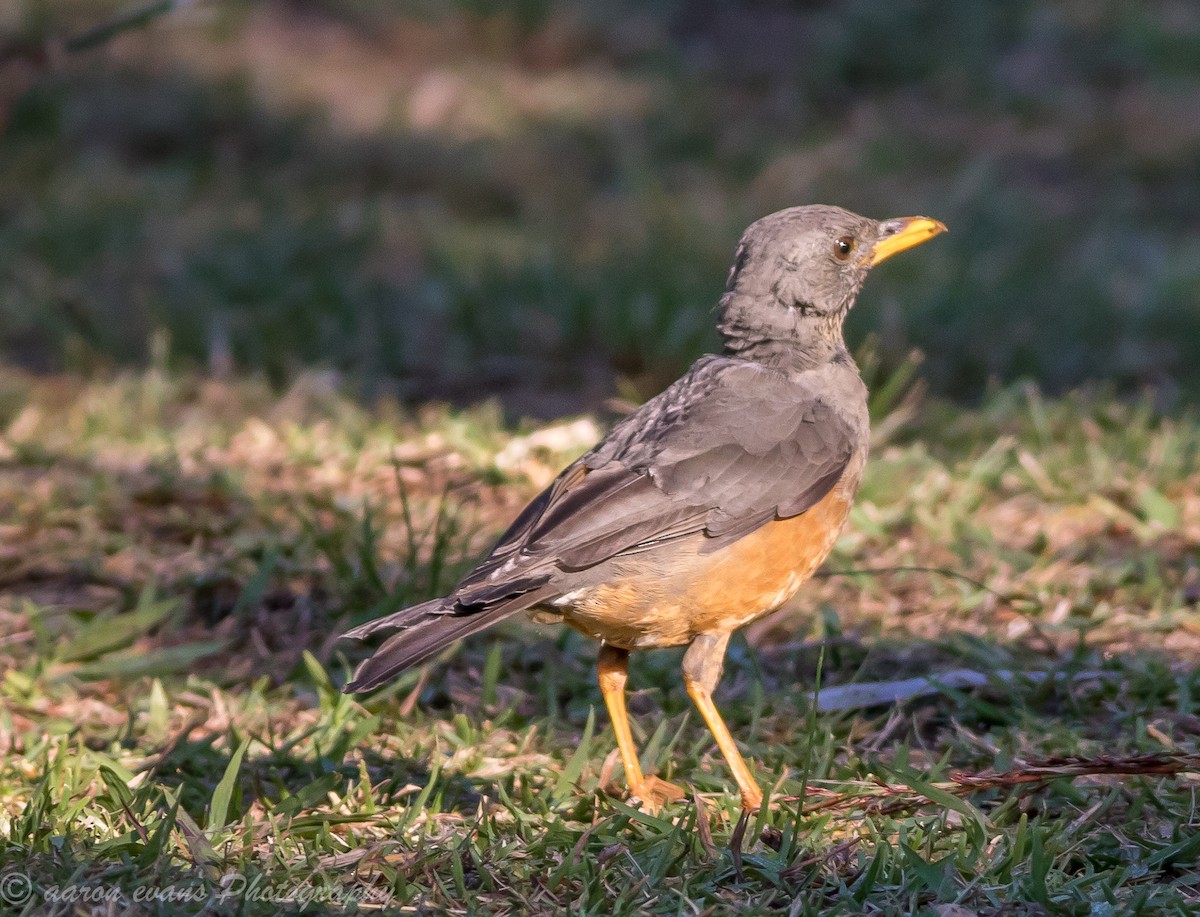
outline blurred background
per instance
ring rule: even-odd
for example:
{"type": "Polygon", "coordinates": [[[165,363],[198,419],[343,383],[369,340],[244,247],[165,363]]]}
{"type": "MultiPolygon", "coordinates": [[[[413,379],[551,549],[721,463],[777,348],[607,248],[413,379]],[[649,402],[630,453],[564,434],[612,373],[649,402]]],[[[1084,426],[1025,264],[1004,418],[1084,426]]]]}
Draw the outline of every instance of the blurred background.
{"type": "Polygon", "coordinates": [[[155,364],[222,375],[252,373],[282,387],[303,371],[330,370],[361,394],[468,401],[499,394],[511,415],[547,416],[592,407],[615,390],[650,395],[714,342],[711,314],[741,228],[764,213],[803,202],[833,202],[876,217],[925,213],[945,220],[952,233],[873,276],[849,327],[852,347],[868,346],[886,369],[923,352],[922,375],[937,393],[973,401],[993,383],[1031,377],[1050,393],[1104,379],[1121,392],[1153,387],[1167,406],[1200,389],[1200,11],[1194,0],[1062,0],[969,4],[923,0],[771,2],[554,2],[550,0],[306,0],[119,3],[102,0],[0,0],[0,359],[27,370],[103,373],[155,364]]]}

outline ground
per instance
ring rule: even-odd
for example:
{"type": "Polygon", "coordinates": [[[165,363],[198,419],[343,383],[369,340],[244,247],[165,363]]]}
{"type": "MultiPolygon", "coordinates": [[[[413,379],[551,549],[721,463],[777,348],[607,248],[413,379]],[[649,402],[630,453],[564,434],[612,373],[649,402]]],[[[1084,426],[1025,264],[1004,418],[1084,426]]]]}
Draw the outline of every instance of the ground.
{"type": "Polygon", "coordinates": [[[1199,419],[1158,415],[1151,401],[1121,401],[1098,389],[1051,401],[1027,385],[994,391],[974,410],[902,394],[876,405],[877,440],[861,497],[826,569],[789,607],[736,638],[717,699],[775,804],[751,824],[739,869],[728,847],[738,802],[726,769],[678,683],[678,652],[643,654],[633,664],[631,706],[646,768],[689,787],[692,797],[651,816],[627,804],[593,672],[595,647],[575,633],[518,622],[471,641],[370,697],[348,698],[336,690],[364,650],[335,640],[352,623],[444,589],[555,470],[598,438],[608,418],[579,417],[513,429],[493,406],[407,410],[385,400],[367,410],[321,376],[305,376],[278,398],[266,386],[182,377],[154,370],[88,382],[7,372],[0,380],[0,750],[0,892],[17,913],[66,913],[120,895],[140,913],[278,913],[282,898],[320,913],[386,906],[449,913],[834,913],[1021,914],[1192,913],[1200,896],[1196,815],[1200,616],[1199,419]],[[1048,782],[965,788],[963,774],[1026,773],[1040,761],[1063,756],[1048,782]],[[940,674],[946,678],[905,700],[901,680],[940,674]],[[960,687],[964,671],[979,674],[983,687],[960,687]]]}

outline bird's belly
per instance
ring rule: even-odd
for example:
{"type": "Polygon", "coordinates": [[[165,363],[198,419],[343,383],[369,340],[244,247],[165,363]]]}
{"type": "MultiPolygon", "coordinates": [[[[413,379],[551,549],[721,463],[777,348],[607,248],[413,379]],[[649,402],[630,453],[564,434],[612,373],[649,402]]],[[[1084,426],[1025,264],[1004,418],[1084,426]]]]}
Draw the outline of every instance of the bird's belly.
{"type": "Polygon", "coordinates": [[[581,589],[554,603],[567,622],[589,636],[628,649],[683,645],[698,635],[728,633],[785,604],[826,558],[846,521],[852,495],[839,487],[803,514],[770,523],[715,553],[698,554],[698,543],[683,546],[672,556],[633,555],[614,565],[614,575],[607,582],[581,589]]]}

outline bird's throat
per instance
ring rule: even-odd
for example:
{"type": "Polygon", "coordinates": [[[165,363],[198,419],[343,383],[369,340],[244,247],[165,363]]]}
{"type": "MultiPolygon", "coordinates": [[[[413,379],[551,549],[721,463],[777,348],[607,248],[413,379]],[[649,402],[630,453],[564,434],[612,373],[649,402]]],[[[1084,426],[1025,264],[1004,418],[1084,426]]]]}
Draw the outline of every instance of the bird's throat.
{"type": "Polygon", "coordinates": [[[815,369],[828,364],[852,362],[843,337],[844,313],[826,314],[794,309],[778,322],[764,323],[759,315],[748,314],[733,303],[725,302],[718,328],[726,354],[784,371],[795,372],[815,369]]]}

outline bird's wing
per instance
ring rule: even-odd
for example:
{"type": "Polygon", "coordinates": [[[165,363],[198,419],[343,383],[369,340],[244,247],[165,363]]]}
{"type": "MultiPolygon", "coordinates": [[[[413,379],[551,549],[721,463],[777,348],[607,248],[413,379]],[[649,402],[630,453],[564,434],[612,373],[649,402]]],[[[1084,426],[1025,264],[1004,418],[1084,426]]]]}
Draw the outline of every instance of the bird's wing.
{"type": "Polygon", "coordinates": [[[712,356],[697,363],[687,375],[614,428],[602,443],[565,470],[516,520],[487,559],[453,593],[461,607],[489,603],[544,586],[557,573],[584,569],[611,558],[640,552],[674,538],[704,534],[701,550],[714,550],[752,532],[772,519],[793,517],[814,505],[835,486],[865,435],[851,417],[833,407],[819,392],[754,363],[712,356]]]}

